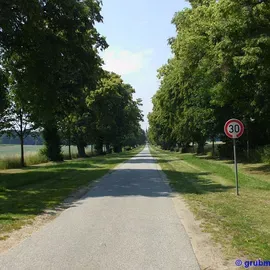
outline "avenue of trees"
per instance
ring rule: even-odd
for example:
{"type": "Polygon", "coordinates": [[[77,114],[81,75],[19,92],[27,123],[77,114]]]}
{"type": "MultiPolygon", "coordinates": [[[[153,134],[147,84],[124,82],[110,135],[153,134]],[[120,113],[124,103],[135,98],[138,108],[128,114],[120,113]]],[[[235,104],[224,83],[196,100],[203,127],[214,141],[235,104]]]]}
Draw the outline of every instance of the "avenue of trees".
{"type": "Polygon", "coordinates": [[[240,147],[249,154],[249,149],[270,144],[270,2],[265,0],[194,0],[190,1],[191,7],[175,14],[172,23],[176,26],[177,36],[168,40],[174,57],[158,70],[158,76],[161,81],[159,90],[153,98],[153,112],[148,115],[150,126],[148,133],[149,140],[153,143],[160,145],[163,149],[173,149],[176,145],[186,148],[193,142],[198,143],[198,152],[203,152],[206,140],[214,140],[218,138],[226,142],[227,147],[231,150],[230,146],[231,140],[226,139],[223,130],[225,122],[231,118],[237,118],[243,121],[245,126],[245,133],[238,142],[240,147]]]}
{"type": "Polygon", "coordinates": [[[145,135],[139,124],[143,117],[140,108],[141,100],[133,100],[134,89],[129,85],[124,83],[119,75],[102,70],[103,61],[98,53],[108,47],[105,39],[98,32],[94,24],[102,22],[101,9],[101,0],[41,0],[0,0],[0,130],[18,135],[23,146],[24,140],[30,132],[42,132],[45,145],[45,153],[50,161],[62,161],[61,144],[77,145],[80,157],[85,156],[85,147],[89,144],[95,144],[97,152],[101,153],[104,145],[106,145],[107,152],[121,152],[123,146],[133,146],[144,143],[145,135]]]}

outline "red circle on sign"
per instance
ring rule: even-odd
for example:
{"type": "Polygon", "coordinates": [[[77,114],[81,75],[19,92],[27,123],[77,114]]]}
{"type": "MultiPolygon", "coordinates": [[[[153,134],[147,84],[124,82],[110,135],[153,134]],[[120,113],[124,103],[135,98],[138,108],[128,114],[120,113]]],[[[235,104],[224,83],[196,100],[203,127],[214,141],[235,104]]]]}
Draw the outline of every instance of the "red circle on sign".
{"type": "Polygon", "coordinates": [[[224,130],[225,133],[228,137],[233,139],[234,138],[238,138],[242,136],[244,132],[244,126],[242,122],[240,120],[236,119],[231,119],[229,120],[225,123],[224,130]],[[233,132],[233,133],[228,130],[228,127],[233,123],[237,123],[240,127],[240,128],[239,132],[233,132]]]}

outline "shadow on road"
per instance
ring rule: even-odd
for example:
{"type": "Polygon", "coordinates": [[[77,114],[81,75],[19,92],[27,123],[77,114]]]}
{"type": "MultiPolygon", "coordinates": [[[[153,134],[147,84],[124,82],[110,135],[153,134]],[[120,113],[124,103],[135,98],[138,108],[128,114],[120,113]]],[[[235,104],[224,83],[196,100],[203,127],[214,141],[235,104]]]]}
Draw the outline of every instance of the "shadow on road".
{"type": "MultiPolygon", "coordinates": [[[[118,170],[98,184],[86,197],[104,197],[108,196],[119,197],[134,196],[157,197],[164,197],[173,196],[171,189],[164,181],[157,170],[145,169],[125,169],[123,170],[118,170]]],[[[216,192],[224,192],[235,187],[231,186],[225,186],[214,182],[207,178],[208,173],[194,173],[186,172],[164,171],[164,172],[169,178],[171,187],[176,191],[183,194],[187,193],[190,194],[204,194],[216,192]]]]}
{"type": "MultiPolygon", "coordinates": [[[[0,173],[0,226],[2,221],[14,220],[21,215],[36,215],[41,213],[46,209],[54,208],[56,202],[61,201],[75,189],[92,181],[98,179],[108,171],[100,168],[95,160],[95,164],[83,164],[74,162],[72,165],[63,163],[45,167],[41,171],[35,170],[24,171],[21,173],[0,173]],[[49,170],[56,167],[56,171],[49,170]],[[91,166],[92,170],[88,170],[91,166]]],[[[84,198],[93,197],[104,197],[108,196],[113,197],[139,196],[152,197],[167,197],[172,196],[172,192],[170,188],[160,176],[160,172],[153,168],[149,169],[142,169],[130,166],[132,169],[122,169],[116,170],[102,179],[84,198]]],[[[184,194],[204,194],[216,192],[224,192],[234,187],[226,186],[212,182],[207,173],[195,172],[197,173],[169,171],[164,171],[171,181],[171,186],[177,191],[184,194]]],[[[133,164],[151,164],[156,162],[150,156],[140,154],[135,159],[134,158],[125,163],[133,164]]],[[[112,158],[109,162],[119,163],[119,159],[112,158]]],[[[74,206],[73,204],[65,204],[65,209],[74,206]]]]}
{"type": "MultiPolygon", "coordinates": [[[[156,159],[148,158],[138,158],[134,159],[131,159],[124,163],[130,164],[134,164],[139,163],[137,164],[142,163],[140,164],[147,163],[151,163],[153,164],[158,163],[154,160],[156,159]]],[[[159,163],[165,163],[170,162],[175,160],[159,160],[159,163]]]]}

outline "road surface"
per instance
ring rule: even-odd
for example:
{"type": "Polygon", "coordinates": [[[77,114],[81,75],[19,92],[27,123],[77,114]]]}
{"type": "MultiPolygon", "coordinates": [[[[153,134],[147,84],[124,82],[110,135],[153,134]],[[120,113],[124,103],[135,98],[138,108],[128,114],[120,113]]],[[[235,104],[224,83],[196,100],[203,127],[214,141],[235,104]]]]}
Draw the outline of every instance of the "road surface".
{"type": "Polygon", "coordinates": [[[106,176],[85,196],[63,212],[54,220],[43,227],[19,245],[0,256],[0,269],[10,269],[14,270],[29,269],[55,269],[59,270],[64,269],[91,269],[95,270],[104,269],[134,269],[138,270],[151,269],[178,269],[188,270],[199,269],[199,267],[188,237],[177,214],[171,197],[172,193],[168,185],[163,181],[157,164],[146,147],[140,154],[121,165],[112,173],[106,176]]]}

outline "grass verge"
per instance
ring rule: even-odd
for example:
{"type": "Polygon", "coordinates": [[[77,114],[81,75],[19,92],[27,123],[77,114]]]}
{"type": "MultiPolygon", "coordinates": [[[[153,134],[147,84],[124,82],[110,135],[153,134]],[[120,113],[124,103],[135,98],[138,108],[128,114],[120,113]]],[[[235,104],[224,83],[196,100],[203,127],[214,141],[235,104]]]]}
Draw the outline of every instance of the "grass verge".
{"type": "Polygon", "coordinates": [[[85,159],[79,159],[72,161],[66,161],[62,163],[49,163],[44,166],[33,166],[25,169],[0,171],[0,239],[4,240],[6,237],[5,233],[11,232],[13,230],[21,228],[24,224],[29,224],[36,215],[40,214],[46,209],[50,209],[56,206],[60,203],[74,191],[105,175],[111,169],[120,163],[130,158],[141,151],[142,146],[131,151],[118,154],[113,154],[85,159]]]}
{"type": "Polygon", "coordinates": [[[249,174],[248,171],[241,167],[239,178],[240,184],[240,196],[235,196],[235,188],[233,166],[213,160],[209,160],[200,158],[191,154],[182,154],[159,150],[159,148],[151,147],[151,152],[153,156],[157,157],[160,165],[167,176],[173,189],[182,194],[184,198],[197,218],[202,220],[202,226],[204,230],[211,233],[214,240],[222,245],[225,253],[229,258],[244,257],[251,260],[260,258],[266,260],[270,259],[270,214],[269,210],[270,204],[270,177],[266,175],[263,177],[253,174],[249,174]]]}

